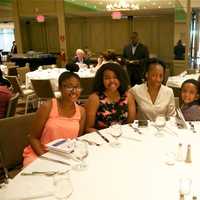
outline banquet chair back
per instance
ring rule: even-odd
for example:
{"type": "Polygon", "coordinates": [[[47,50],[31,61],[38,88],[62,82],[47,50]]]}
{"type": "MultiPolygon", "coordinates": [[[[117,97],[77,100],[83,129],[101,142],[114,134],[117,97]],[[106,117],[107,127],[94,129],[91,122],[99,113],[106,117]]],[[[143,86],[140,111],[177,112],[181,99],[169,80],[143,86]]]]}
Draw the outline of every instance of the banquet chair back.
{"type": "Polygon", "coordinates": [[[17,74],[19,78],[20,84],[23,85],[25,84],[26,77],[26,73],[30,72],[30,70],[29,66],[24,66],[26,67],[18,67],[17,70],[17,74]]]}
{"type": "Polygon", "coordinates": [[[39,79],[37,80],[31,79],[31,81],[33,88],[35,92],[38,97],[38,98],[42,99],[46,99],[55,97],[51,84],[50,80],[49,79],[43,80],[39,80],[39,79]]]}
{"type": "Polygon", "coordinates": [[[11,117],[15,115],[16,109],[18,103],[19,93],[17,93],[12,97],[10,98],[7,109],[6,116],[7,117],[11,117]]]}
{"type": "Polygon", "coordinates": [[[8,76],[17,76],[17,67],[15,66],[10,66],[12,67],[8,67],[8,76]]]}
{"type": "Polygon", "coordinates": [[[33,90],[31,89],[22,89],[20,86],[20,84],[18,78],[15,76],[7,76],[6,78],[9,80],[13,88],[13,92],[15,93],[19,93],[19,96],[23,98],[22,99],[26,100],[25,101],[25,115],[28,111],[28,107],[29,103],[34,103],[35,101],[35,94],[33,90]]]}
{"type": "Polygon", "coordinates": [[[179,97],[174,97],[175,101],[175,107],[178,108],[180,107],[180,101],[179,97]]]}
{"type": "Polygon", "coordinates": [[[15,66],[15,62],[4,62],[4,66],[5,65],[9,68],[11,66],[15,66]]]}
{"type": "MultiPolygon", "coordinates": [[[[23,150],[28,143],[27,134],[28,134],[33,120],[35,116],[35,113],[31,113],[31,114],[12,117],[1,119],[0,120],[0,150],[4,159],[4,164],[5,166],[8,170],[11,177],[17,174],[15,173],[20,171],[16,169],[21,169],[22,165],[23,158],[22,153],[23,155],[23,150]]],[[[0,164],[0,175],[2,170],[1,167],[1,162],[0,164]]]]}
{"type": "Polygon", "coordinates": [[[80,100],[86,100],[92,92],[93,82],[94,78],[81,78],[81,86],[83,89],[83,91],[81,93],[80,100]]]}
{"type": "Polygon", "coordinates": [[[15,76],[6,76],[6,77],[10,82],[13,88],[13,92],[15,93],[19,93],[21,96],[22,94],[23,93],[21,88],[20,85],[18,78],[15,76]]]}

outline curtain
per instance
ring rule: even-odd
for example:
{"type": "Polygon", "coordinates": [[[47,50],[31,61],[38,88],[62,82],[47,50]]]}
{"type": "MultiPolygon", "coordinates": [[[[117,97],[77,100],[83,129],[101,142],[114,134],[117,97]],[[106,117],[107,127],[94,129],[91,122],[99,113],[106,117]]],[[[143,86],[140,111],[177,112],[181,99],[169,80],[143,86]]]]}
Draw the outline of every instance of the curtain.
{"type": "Polygon", "coordinates": [[[10,51],[12,46],[12,42],[15,40],[14,37],[14,25],[11,23],[0,23],[0,50],[6,51],[10,51]]]}

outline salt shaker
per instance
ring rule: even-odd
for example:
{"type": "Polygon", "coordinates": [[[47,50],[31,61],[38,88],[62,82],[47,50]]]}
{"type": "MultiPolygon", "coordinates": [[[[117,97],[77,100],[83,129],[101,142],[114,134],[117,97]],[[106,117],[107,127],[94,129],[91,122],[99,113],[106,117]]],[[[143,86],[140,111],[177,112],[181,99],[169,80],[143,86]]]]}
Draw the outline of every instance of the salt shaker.
{"type": "Polygon", "coordinates": [[[179,200],[184,200],[184,194],[180,193],[180,195],[179,200]]]}
{"type": "Polygon", "coordinates": [[[191,145],[188,145],[187,148],[187,152],[185,162],[187,163],[191,163],[192,162],[191,153],[191,145]]]}

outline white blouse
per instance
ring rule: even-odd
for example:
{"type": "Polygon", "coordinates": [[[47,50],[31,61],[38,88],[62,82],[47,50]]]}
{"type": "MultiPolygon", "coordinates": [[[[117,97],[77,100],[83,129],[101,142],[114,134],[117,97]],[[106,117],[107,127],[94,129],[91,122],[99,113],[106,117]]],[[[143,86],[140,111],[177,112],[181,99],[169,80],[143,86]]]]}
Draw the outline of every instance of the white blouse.
{"type": "Polygon", "coordinates": [[[173,91],[172,89],[166,86],[162,85],[161,86],[155,101],[154,104],[152,101],[150,95],[148,91],[148,88],[146,83],[142,83],[144,84],[136,85],[129,90],[134,96],[137,104],[138,114],[138,119],[145,119],[149,120],[154,121],[157,115],[160,114],[170,117],[171,116],[175,116],[175,103],[173,91]]]}

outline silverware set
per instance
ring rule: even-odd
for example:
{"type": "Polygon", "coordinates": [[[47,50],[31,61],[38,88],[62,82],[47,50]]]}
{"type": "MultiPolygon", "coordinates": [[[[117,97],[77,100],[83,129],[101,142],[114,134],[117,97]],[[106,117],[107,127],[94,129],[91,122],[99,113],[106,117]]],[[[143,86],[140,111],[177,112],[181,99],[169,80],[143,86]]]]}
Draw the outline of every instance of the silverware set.
{"type": "Polygon", "coordinates": [[[52,176],[57,174],[61,175],[66,173],[67,172],[69,171],[57,172],[59,171],[34,171],[32,172],[23,172],[19,175],[25,176],[34,175],[41,175],[52,176]]]}
{"type": "Polygon", "coordinates": [[[195,127],[194,125],[191,121],[189,122],[190,128],[191,129],[193,133],[197,133],[197,130],[196,132],[195,127]]]}
{"type": "Polygon", "coordinates": [[[139,128],[134,127],[130,122],[129,127],[131,127],[136,133],[141,134],[143,133],[139,130],[139,128]]]}

